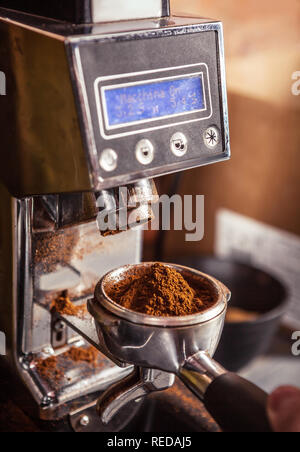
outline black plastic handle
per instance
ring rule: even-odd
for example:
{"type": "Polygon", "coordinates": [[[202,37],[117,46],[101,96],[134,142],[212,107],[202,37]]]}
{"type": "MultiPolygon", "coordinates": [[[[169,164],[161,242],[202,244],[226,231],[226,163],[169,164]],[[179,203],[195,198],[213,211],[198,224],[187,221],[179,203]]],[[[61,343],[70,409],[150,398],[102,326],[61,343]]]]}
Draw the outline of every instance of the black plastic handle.
{"type": "Polygon", "coordinates": [[[204,397],[204,403],[207,409],[224,431],[229,432],[272,432],[271,427],[267,415],[267,394],[262,390],[253,384],[233,373],[226,373],[216,378],[209,386],[204,397]]]}

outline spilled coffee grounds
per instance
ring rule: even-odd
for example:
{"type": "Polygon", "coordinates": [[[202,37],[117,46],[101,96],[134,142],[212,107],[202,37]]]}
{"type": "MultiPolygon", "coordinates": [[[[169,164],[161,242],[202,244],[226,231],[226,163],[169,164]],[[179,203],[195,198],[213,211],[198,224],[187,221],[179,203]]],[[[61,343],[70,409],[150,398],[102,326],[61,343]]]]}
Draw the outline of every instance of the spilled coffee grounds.
{"type": "Polygon", "coordinates": [[[53,383],[59,383],[65,376],[65,372],[68,367],[66,364],[66,359],[70,360],[74,363],[86,363],[96,368],[100,368],[104,366],[103,358],[99,354],[99,353],[93,346],[83,347],[77,347],[73,346],[67,351],[61,355],[55,356],[54,355],[44,359],[43,358],[39,358],[35,360],[36,369],[40,376],[53,383]]]}
{"type": "Polygon", "coordinates": [[[216,300],[216,295],[210,284],[205,279],[201,283],[194,281],[188,281],[176,270],[160,263],[156,263],[151,266],[144,268],[142,272],[138,267],[135,273],[130,273],[123,279],[117,283],[112,285],[107,291],[110,298],[125,308],[141,313],[153,316],[182,316],[195,314],[205,310],[211,306],[216,300]]]}
{"type": "Polygon", "coordinates": [[[77,362],[86,362],[93,365],[94,366],[96,366],[99,354],[99,352],[92,346],[87,347],[89,348],[77,347],[71,347],[65,354],[65,356],[71,359],[72,361],[77,362]]]}
{"type": "Polygon", "coordinates": [[[53,310],[58,313],[62,315],[67,315],[79,317],[84,317],[87,311],[86,306],[85,304],[81,305],[75,305],[73,304],[68,296],[66,291],[65,291],[55,299],[53,301],[51,305],[51,310],[53,310]]]}
{"type": "Polygon", "coordinates": [[[59,381],[60,380],[64,377],[64,373],[58,367],[58,360],[56,356],[52,356],[46,359],[38,359],[36,363],[36,367],[39,374],[43,377],[49,380],[59,381]]]}

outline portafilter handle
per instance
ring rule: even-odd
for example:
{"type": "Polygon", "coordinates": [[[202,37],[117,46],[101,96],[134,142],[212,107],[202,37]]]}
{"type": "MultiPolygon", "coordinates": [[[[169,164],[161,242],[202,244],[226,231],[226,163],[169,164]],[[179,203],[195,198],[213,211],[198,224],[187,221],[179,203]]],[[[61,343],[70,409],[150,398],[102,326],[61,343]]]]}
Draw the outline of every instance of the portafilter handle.
{"type": "Polygon", "coordinates": [[[99,399],[97,403],[97,411],[103,423],[107,425],[120,410],[131,402],[134,401],[138,402],[152,392],[162,391],[169,388],[174,384],[175,376],[171,374],[158,370],[152,369],[147,369],[136,367],[131,374],[110,387],[99,399]]]}
{"type": "Polygon", "coordinates": [[[224,431],[231,432],[271,432],[271,427],[267,415],[267,394],[257,386],[235,374],[227,371],[210,357],[208,353],[204,352],[199,352],[186,360],[184,364],[181,368],[178,375],[185,384],[198,398],[202,400],[208,411],[224,431]]]}

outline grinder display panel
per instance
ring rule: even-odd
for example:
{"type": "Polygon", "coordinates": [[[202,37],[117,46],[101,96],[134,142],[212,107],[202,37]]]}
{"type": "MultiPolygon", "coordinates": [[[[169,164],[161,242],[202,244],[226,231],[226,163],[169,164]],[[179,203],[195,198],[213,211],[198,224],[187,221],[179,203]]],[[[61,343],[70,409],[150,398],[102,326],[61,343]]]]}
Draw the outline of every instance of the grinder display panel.
{"type": "Polygon", "coordinates": [[[110,36],[97,37],[71,41],[72,50],[74,57],[78,97],[78,103],[83,107],[82,118],[85,122],[82,130],[86,137],[86,146],[90,152],[92,165],[97,178],[97,186],[101,188],[118,186],[125,180],[134,182],[140,178],[157,176],[168,173],[228,159],[230,155],[229,142],[225,74],[223,54],[222,27],[218,22],[209,25],[185,27],[179,27],[167,30],[167,37],[162,29],[110,36]]]}
{"type": "Polygon", "coordinates": [[[207,65],[203,63],[163,69],[158,68],[154,71],[146,71],[127,74],[122,74],[118,76],[98,77],[94,83],[94,88],[97,105],[97,111],[100,132],[103,138],[111,138],[138,133],[149,130],[156,130],[179,124],[202,120],[211,116],[212,112],[209,71],[207,65]]]}
{"type": "Polygon", "coordinates": [[[124,125],[135,123],[146,122],[157,119],[187,114],[205,109],[205,103],[203,93],[202,73],[196,76],[172,78],[167,78],[157,81],[141,82],[110,87],[103,88],[104,95],[102,101],[105,107],[105,120],[107,129],[124,125]]]}

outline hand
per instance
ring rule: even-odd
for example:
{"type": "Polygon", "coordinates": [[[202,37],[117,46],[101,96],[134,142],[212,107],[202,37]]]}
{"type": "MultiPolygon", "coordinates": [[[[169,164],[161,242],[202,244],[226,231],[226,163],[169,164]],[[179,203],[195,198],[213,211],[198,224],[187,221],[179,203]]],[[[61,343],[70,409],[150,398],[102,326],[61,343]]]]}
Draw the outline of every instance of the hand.
{"type": "Polygon", "coordinates": [[[296,432],[300,433],[300,390],[293,387],[285,386],[277,389],[269,396],[268,403],[268,413],[271,424],[275,432],[291,433],[296,432]]]}

